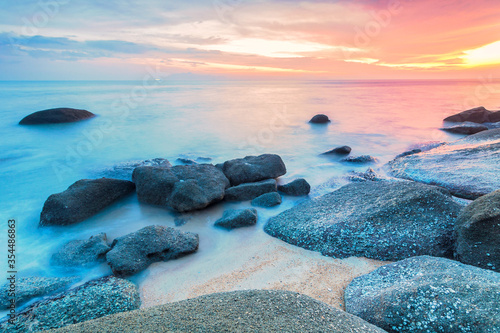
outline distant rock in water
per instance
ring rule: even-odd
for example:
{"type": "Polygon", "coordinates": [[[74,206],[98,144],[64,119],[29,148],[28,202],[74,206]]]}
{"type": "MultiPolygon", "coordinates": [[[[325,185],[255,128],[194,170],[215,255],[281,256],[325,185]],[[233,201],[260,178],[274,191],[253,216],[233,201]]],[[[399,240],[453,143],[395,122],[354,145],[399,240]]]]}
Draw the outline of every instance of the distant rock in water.
{"type": "MultiPolygon", "coordinates": [[[[17,313],[13,324],[6,321],[0,322],[0,331],[14,333],[35,332],[58,328],[73,324],[106,316],[121,312],[134,310],[139,308],[140,304],[140,297],[137,289],[135,285],[128,281],[114,277],[106,277],[90,281],[80,286],[33,304],[21,312],[17,313]]],[[[103,330],[98,330],[95,332],[100,332],[103,330]]]]}
{"type": "Polygon", "coordinates": [[[176,161],[177,162],[180,164],[185,165],[190,165],[197,164],[197,162],[191,159],[185,158],[177,158],[176,161]]]}
{"type": "Polygon", "coordinates": [[[101,178],[99,179],[84,179],[76,182],[63,192],[51,195],[46,201],[40,216],[40,226],[63,225],[68,225],[80,222],[94,215],[115,202],[134,192],[135,187],[134,183],[123,180],[107,178],[101,178]]]}
{"type": "Polygon", "coordinates": [[[291,182],[284,185],[280,185],[278,186],[278,190],[284,194],[292,196],[301,196],[308,195],[311,189],[310,185],[306,180],[302,178],[298,178],[291,182]]]}
{"type": "Polygon", "coordinates": [[[107,238],[105,233],[101,233],[84,240],[74,240],[67,243],[55,253],[51,257],[50,263],[55,266],[76,267],[87,267],[105,261],[105,255],[111,248],[107,243],[107,238]]]}
{"type": "Polygon", "coordinates": [[[271,192],[262,195],[256,198],[251,201],[252,206],[263,207],[273,207],[281,204],[282,203],[282,199],[279,193],[275,192],[271,192]]]}
{"type": "Polygon", "coordinates": [[[321,154],[322,155],[328,155],[332,154],[341,155],[348,155],[351,151],[352,150],[351,147],[347,146],[339,146],[341,147],[337,147],[331,150],[321,154]]]}
{"type": "Polygon", "coordinates": [[[462,134],[469,135],[478,133],[490,129],[486,126],[473,123],[464,123],[464,124],[452,126],[450,127],[441,128],[441,130],[452,133],[457,134],[462,134]]]}
{"type": "Polygon", "coordinates": [[[356,163],[374,163],[378,162],[378,159],[369,155],[361,155],[359,156],[350,156],[342,159],[341,162],[356,163]]]}
{"type": "Polygon", "coordinates": [[[331,122],[327,115],[322,114],[318,114],[316,115],[310,119],[309,123],[318,124],[323,124],[331,122]]]}
{"type": "Polygon", "coordinates": [[[483,196],[475,200],[467,206],[462,209],[456,223],[455,228],[456,247],[455,248],[455,258],[463,263],[480,267],[486,269],[491,269],[500,273],[500,189],[489,194],[483,196]]]}
{"type": "Polygon", "coordinates": [[[55,331],[54,333],[119,332],[124,333],[147,332],[200,332],[207,333],[230,332],[263,332],[267,333],[292,332],[300,333],[315,332],[344,333],[381,333],[385,331],[359,318],[307,296],[288,291],[276,290],[245,290],[210,294],[185,300],[118,314],[66,327],[55,331]]]}
{"type": "Polygon", "coordinates": [[[256,209],[250,208],[252,209],[231,209],[224,211],[223,216],[216,221],[214,225],[222,228],[231,229],[249,226],[255,225],[257,222],[257,218],[258,218],[256,209]]]}
{"type": "Polygon", "coordinates": [[[444,119],[444,121],[453,122],[465,122],[467,121],[477,123],[487,123],[491,122],[492,123],[500,121],[500,111],[490,111],[481,106],[479,107],[468,110],[462,112],[448,117],[444,119]]]}
{"type": "Polygon", "coordinates": [[[35,112],[27,116],[20,121],[19,124],[24,125],[51,124],[64,123],[75,122],[88,119],[95,117],[95,114],[85,110],[80,109],[64,108],[54,108],[35,112]]]}
{"type": "Polygon", "coordinates": [[[284,163],[280,156],[273,154],[265,154],[257,156],[247,156],[244,158],[230,160],[223,163],[220,167],[233,186],[245,183],[257,182],[263,180],[275,178],[286,174],[286,168],[284,163]]]}
{"type": "Polygon", "coordinates": [[[113,178],[118,179],[127,180],[131,181],[134,169],[140,166],[148,166],[169,167],[173,166],[168,160],[164,158],[154,158],[150,159],[141,161],[130,161],[117,164],[111,167],[96,171],[94,173],[101,177],[113,178]]]}
{"type": "Polygon", "coordinates": [[[106,255],[107,261],[115,275],[121,277],[131,276],[145,269],[151,264],[155,262],[172,260],[194,252],[198,249],[199,241],[198,235],[193,233],[180,231],[173,228],[156,225],[153,225],[143,228],[137,231],[118,238],[113,241],[111,250],[106,255]]]}
{"type": "Polygon", "coordinates": [[[333,192],[294,207],[270,219],[264,227],[265,232],[286,242],[336,258],[344,258],[352,256],[384,260],[398,260],[417,255],[452,256],[453,248],[453,227],[461,206],[454,201],[448,191],[438,187],[425,185],[413,182],[395,182],[379,181],[351,183],[333,192]]]}
{"type": "Polygon", "coordinates": [[[368,274],[356,278],[346,287],[345,294],[346,311],[390,332],[422,333],[427,332],[448,332],[452,333],[467,332],[486,332],[496,333],[500,332],[500,274],[498,273],[459,263],[449,259],[426,256],[418,256],[383,266],[368,274]]]}
{"type": "Polygon", "coordinates": [[[389,167],[393,176],[433,185],[438,185],[449,189],[453,195],[467,199],[474,199],[494,191],[500,188],[500,129],[495,129],[478,133],[427,151],[397,158],[389,163],[389,167]]]}
{"type": "Polygon", "coordinates": [[[244,201],[251,200],[260,196],[263,194],[271,192],[277,192],[277,187],[276,180],[271,179],[250,183],[245,183],[235,186],[231,187],[226,190],[224,200],[229,201],[244,201]]]}

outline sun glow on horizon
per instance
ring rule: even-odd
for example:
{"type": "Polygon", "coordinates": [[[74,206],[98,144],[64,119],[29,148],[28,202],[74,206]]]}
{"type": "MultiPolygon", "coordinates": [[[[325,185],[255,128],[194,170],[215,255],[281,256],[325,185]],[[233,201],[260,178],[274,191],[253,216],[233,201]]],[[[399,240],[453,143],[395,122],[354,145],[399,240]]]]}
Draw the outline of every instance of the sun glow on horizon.
{"type": "Polygon", "coordinates": [[[467,66],[471,67],[489,65],[500,64],[500,41],[496,41],[496,42],[482,46],[478,48],[464,51],[465,55],[461,57],[464,61],[467,66]]]}

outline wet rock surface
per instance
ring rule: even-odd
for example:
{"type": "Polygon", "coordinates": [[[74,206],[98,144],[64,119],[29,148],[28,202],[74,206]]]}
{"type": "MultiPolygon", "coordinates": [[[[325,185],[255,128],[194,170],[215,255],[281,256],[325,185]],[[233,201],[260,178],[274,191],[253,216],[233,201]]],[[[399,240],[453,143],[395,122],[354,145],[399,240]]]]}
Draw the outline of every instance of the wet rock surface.
{"type": "Polygon", "coordinates": [[[339,155],[348,155],[351,151],[352,150],[351,147],[347,146],[340,146],[321,154],[324,155],[330,155],[334,154],[339,155]]]}
{"type": "Polygon", "coordinates": [[[254,206],[261,207],[273,207],[281,204],[282,203],[282,199],[279,193],[275,192],[271,192],[262,195],[252,200],[251,204],[254,206]]]}
{"type": "Polygon", "coordinates": [[[257,156],[248,156],[244,158],[230,160],[223,163],[220,167],[230,182],[232,186],[235,186],[244,183],[258,182],[258,181],[275,178],[284,175],[286,172],[286,167],[280,156],[273,154],[265,154],[257,156]]]}
{"type": "Polygon", "coordinates": [[[362,155],[358,156],[350,156],[342,159],[341,162],[354,163],[360,163],[358,164],[365,163],[374,163],[378,162],[378,159],[369,155],[362,155]]]}
{"type": "Polygon", "coordinates": [[[93,236],[86,240],[74,240],[67,243],[51,256],[50,265],[72,267],[88,267],[104,261],[106,253],[111,249],[107,242],[107,238],[105,233],[100,233],[100,234],[93,236]]]}
{"type": "Polygon", "coordinates": [[[260,196],[266,193],[273,192],[277,192],[277,187],[276,180],[272,179],[251,183],[245,183],[235,186],[231,187],[226,190],[224,199],[227,201],[244,201],[251,200],[260,196]]]}
{"type": "Polygon", "coordinates": [[[231,209],[224,211],[223,216],[215,222],[215,226],[221,227],[227,229],[231,229],[249,226],[256,225],[258,217],[256,209],[251,208],[249,209],[231,209]]]}
{"type": "Polygon", "coordinates": [[[279,191],[286,195],[295,196],[301,196],[308,195],[310,191],[311,187],[309,183],[304,179],[302,177],[284,185],[279,185],[278,187],[278,191],[279,191]]]}
{"type": "Polygon", "coordinates": [[[51,124],[64,123],[75,122],[92,118],[96,116],[96,115],[86,110],[69,108],[52,108],[54,109],[49,109],[35,112],[23,118],[18,124],[25,125],[51,124]]]}
{"type": "Polygon", "coordinates": [[[328,116],[323,114],[317,114],[310,119],[309,123],[318,124],[325,124],[331,122],[328,116]]]}
{"type": "Polygon", "coordinates": [[[500,111],[490,111],[481,106],[479,107],[468,110],[462,112],[448,117],[444,119],[444,121],[453,122],[465,122],[467,121],[477,123],[487,123],[492,122],[492,123],[500,121],[500,111]]]}
{"type": "Polygon", "coordinates": [[[120,163],[111,167],[95,172],[97,174],[102,177],[106,177],[131,181],[133,172],[135,168],[142,166],[172,167],[171,163],[167,159],[161,158],[156,158],[147,160],[139,161],[132,161],[120,163]]]}
{"type": "Polygon", "coordinates": [[[478,133],[490,129],[486,126],[473,123],[465,123],[463,124],[441,128],[441,130],[452,133],[469,135],[478,133]]]}

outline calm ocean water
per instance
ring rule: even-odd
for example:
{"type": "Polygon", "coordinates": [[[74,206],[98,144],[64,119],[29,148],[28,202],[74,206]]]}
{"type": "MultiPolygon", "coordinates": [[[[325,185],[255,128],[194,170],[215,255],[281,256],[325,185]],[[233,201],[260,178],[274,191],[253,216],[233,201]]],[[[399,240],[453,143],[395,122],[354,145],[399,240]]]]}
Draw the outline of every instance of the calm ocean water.
{"type": "MultiPolygon", "coordinates": [[[[70,240],[86,238],[99,232],[105,232],[112,239],[151,224],[174,226],[174,215],[160,208],[139,205],[135,195],[88,220],[76,225],[58,228],[38,228],[39,215],[46,199],[50,194],[62,191],[78,179],[99,176],[99,170],[121,162],[162,157],[174,162],[179,157],[193,158],[206,157],[217,163],[230,159],[269,152],[281,155],[289,170],[283,181],[304,177],[313,185],[312,196],[322,194],[342,185],[341,176],[350,170],[364,171],[368,166],[347,166],[334,159],[317,155],[342,144],[353,147],[352,155],[370,154],[380,159],[379,167],[415,143],[430,141],[450,141],[459,137],[439,131],[444,117],[471,107],[482,105],[490,109],[500,109],[500,96],[491,83],[485,85],[480,81],[360,81],[256,82],[157,82],[145,88],[141,82],[0,82],[0,107],[2,118],[0,125],[0,170],[1,184],[0,201],[2,218],[0,239],[6,255],[6,237],[7,219],[14,218],[18,221],[17,234],[18,269],[22,275],[84,275],[88,278],[110,273],[105,264],[86,272],[62,272],[49,266],[48,261],[55,248],[70,240]],[[89,121],[63,125],[19,126],[18,121],[28,114],[45,108],[64,107],[88,109],[99,116],[89,121]],[[333,120],[328,126],[309,125],[308,120],[316,113],[325,113],[333,120]]],[[[180,229],[200,233],[200,252],[183,262],[196,268],[196,261],[221,254],[232,246],[251,238],[254,233],[266,238],[261,229],[266,219],[303,199],[288,199],[278,208],[259,210],[259,227],[235,232],[231,238],[226,232],[213,229],[211,225],[227,206],[244,206],[248,204],[225,204],[197,213],[180,229]]],[[[0,260],[0,267],[6,272],[6,258],[0,260]]]]}

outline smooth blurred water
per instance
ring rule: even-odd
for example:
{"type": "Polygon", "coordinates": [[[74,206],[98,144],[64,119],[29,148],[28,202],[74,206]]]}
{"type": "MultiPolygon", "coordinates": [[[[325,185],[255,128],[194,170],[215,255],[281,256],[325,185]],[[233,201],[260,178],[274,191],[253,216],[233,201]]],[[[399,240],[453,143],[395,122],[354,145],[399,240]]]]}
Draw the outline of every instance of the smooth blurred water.
{"type": "MultiPolygon", "coordinates": [[[[312,196],[323,194],[341,185],[339,177],[351,170],[365,171],[367,166],[344,165],[335,158],[318,155],[341,144],[353,147],[352,155],[369,154],[378,158],[380,166],[415,143],[430,141],[450,141],[459,137],[439,131],[444,117],[470,107],[482,105],[490,109],[499,109],[500,95],[479,81],[394,81],[220,82],[157,82],[146,87],[139,82],[0,82],[0,107],[2,118],[0,125],[1,229],[0,239],[5,255],[0,255],[0,268],[6,271],[6,238],[7,220],[14,217],[18,221],[17,236],[18,269],[22,275],[85,275],[89,278],[111,272],[105,264],[86,272],[63,272],[49,266],[48,260],[57,247],[70,240],[87,238],[99,232],[107,232],[109,240],[152,224],[174,226],[175,215],[161,208],[139,204],[135,195],[113,206],[87,221],[68,227],[38,228],[39,216],[45,200],[50,194],[62,191],[79,179],[99,176],[99,170],[121,162],[162,157],[174,162],[179,157],[209,157],[215,164],[229,159],[264,153],[275,153],[281,155],[289,170],[283,181],[304,177],[313,185],[312,196]],[[18,121],[32,112],[53,107],[69,107],[86,109],[97,114],[97,118],[77,123],[56,125],[20,126],[18,121]],[[333,121],[328,125],[309,125],[308,120],[316,113],[326,113],[333,121]]],[[[302,199],[286,198],[282,206],[271,209],[259,209],[259,226],[229,233],[213,228],[212,224],[227,206],[245,206],[249,203],[219,205],[192,215],[189,221],[178,228],[200,233],[200,253],[182,260],[187,265],[196,265],[196,261],[219,255],[247,239],[255,241],[265,236],[261,229],[267,218],[295,204],[302,199]]]]}

